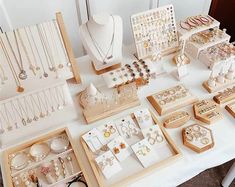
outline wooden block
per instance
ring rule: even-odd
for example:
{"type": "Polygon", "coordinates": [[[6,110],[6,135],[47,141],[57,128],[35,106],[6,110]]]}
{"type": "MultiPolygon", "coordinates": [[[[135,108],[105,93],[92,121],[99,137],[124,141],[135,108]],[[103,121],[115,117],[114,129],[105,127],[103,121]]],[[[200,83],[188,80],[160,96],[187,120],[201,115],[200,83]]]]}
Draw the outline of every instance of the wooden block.
{"type": "Polygon", "coordinates": [[[67,33],[66,30],[62,15],[59,11],[57,14],[56,12],[56,18],[60,31],[64,44],[69,60],[72,66],[72,68],[73,74],[75,79],[78,84],[81,83],[81,79],[79,71],[76,60],[74,56],[73,50],[67,33]]]}
{"type": "Polygon", "coordinates": [[[163,124],[165,128],[175,128],[179,127],[183,125],[190,120],[191,117],[187,112],[181,111],[173,113],[171,115],[167,116],[165,122],[164,120],[164,124],[163,124]]]}
{"type": "Polygon", "coordinates": [[[234,105],[235,107],[235,102],[233,102],[225,106],[225,108],[235,119],[235,109],[234,105]]]}
{"type": "Polygon", "coordinates": [[[193,105],[193,109],[196,120],[197,119],[205,123],[210,124],[211,124],[218,121],[223,118],[223,116],[220,108],[218,104],[211,100],[203,100],[198,102],[193,105]]]}
{"type": "Polygon", "coordinates": [[[219,104],[223,104],[235,99],[235,87],[231,88],[228,88],[222,92],[220,92],[216,95],[213,97],[214,101],[219,104]]]}
{"type": "Polygon", "coordinates": [[[216,82],[216,86],[214,87],[210,87],[207,82],[208,81],[204,81],[202,85],[209,93],[211,93],[219,91],[235,83],[235,79],[231,80],[225,78],[225,83],[223,84],[219,84],[221,83],[216,82]]]}
{"type": "Polygon", "coordinates": [[[202,153],[202,152],[206,151],[214,146],[214,140],[212,132],[209,128],[207,128],[204,126],[196,124],[194,124],[187,127],[182,130],[182,136],[183,144],[194,151],[198,153],[202,153]],[[198,134],[202,133],[202,131],[203,129],[203,132],[207,132],[208,134],[203,136],[199,135],[199,137],[195,134],[200,133],[198,134]],[[196,129],[200,128],[200,132],[192,132],[194,131],[190,129],[198,128],[196,129]],[[193,140],[190,141],[186,136],[193,137],[193,140]],[[208,143],[204,145],[204,144],[200,143],[202,142],[206,143],[206,139],[208,139],[208,143]],[[188,135],[191,133],[193,135],[188,135]]]}
{"type": "MultiPolygon", "coordinates": [[[[159,125],[160,128],[164,136],[172,151],[172,156],[165,159],[147,168],[144,168],[137,172],[138,171],[132,170],[128,170],[133,172],[128,174],[127,174],[121,177],[118,173],[119,178],[112,181],[113,177],[110,182],[109,180],[105,178],[97,166],[94,160],[95,157],[81,136],[81,143],[86,154],[88,160],[90,164],[97,181],[98,185],[102,187],[110,187],[108,186],[117,187],[123,187],[142,179],[144,177],[164,167],[169,166],[175,162],[180,158],[182,157],[182,153],[181,152],[177,147],[166,131],[163,127],[159,122],[153,113],[151,112],[152,117],[155,124],[155,125],[159,125]]],[[[130,165],[127,167],[131,167],[134,165],[130,165]]],[[[131,114],[132,117],[135,114],[131,114]]],[[[137,159],[135,158],[133,157],[133,159],[137,159]]],[[[136,162],[140,162],[138,161],[136,160],[136,162]]],[[[131,164],[135,164],[134,162],[131,164]]]]}
{"type": "Polygon", "coordinates": [[[100,75],[105,73],[116,69],[121,67],[121,63],[113,65],[101,70],[96,70],[93,62],[92,61],[92,66],[94,70],[97,75],[100,75]]]}
{"type": "Polygon", "coordinates": [[[167,113],[175,111],[178,109],[194,103],[198,101],[198,99],[193,95],[182,85],[177,85],[177,86],[164,90],[152,95],[147,97],[148,100],[159,114],[159,115],[163,115],[167,113]],[[156,97],[161,96],[162,94],[164,99],[160,100],[160,99],[156,97]],[[177,98],[179,94],[181,94],[185,95],[180,98],[177,98]],[[168,102],[162,103],[160,102],[164,102],[165,99],[168,102]],[[174,91],[177,90],[179,91],[174,91]]]}

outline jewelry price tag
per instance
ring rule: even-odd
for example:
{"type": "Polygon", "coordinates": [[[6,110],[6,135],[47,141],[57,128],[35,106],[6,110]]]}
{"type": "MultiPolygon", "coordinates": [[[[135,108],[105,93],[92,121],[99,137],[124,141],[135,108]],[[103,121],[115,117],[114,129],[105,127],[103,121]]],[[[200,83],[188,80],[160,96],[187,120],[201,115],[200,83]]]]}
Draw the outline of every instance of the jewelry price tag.
{"type": "Polygon", "coordinates": [[[158,147],[166,144],[166,141],[164,136],[159,126],[158,125],[154,125],[148,128],[142,129],[142,132],[144,136],[152,146],[156,146],[158,147]]]}
{"type": "Polygon", "coordinates": [[[152,119],[151,114],[147,108],[143,108],[145,109],[142,109],[138,111],[134,112],[134,115],[141,129],[144,129],[149,127],[153,125],[154,124],[152,119]]]}
{"type": "Polygon", "coordinates": [[[132,151],[130,147],[125,141],[123,137],[119,136],[118,136],[109,143],[107,145],[108,147],[119,161],[123,161],[124,160],[132,154],[132,151]]]}
{"type": "Polygon", "coordinates": [[[96,162],[98,166],[102,172],[106,179],[108,179],[117,173],[122,170],[121,166],[111,151],[108,151],[106,152],[95,159],[96,162]]]}
{"type": "Polygon", "coordinates": [[[119,136],[118,130],[117,129],[114,123],[115,122],[110,122],[106,123],[108,124],[102,125],[98,127],[97,128],[103,136],[103,140],[104,139],[106,144],[110,142],[110,141],[119,136]]]}
{"type": "Polygon", "coordinates": [[[147,139],[144,139],[131,146],[134,152],[141,163],[145,168],[148,167],[157,162],[158,158],[157,152],[154,150],[150,144],[147,139]]]}
{"type": "Polygon", "coordinates": [[[125,141],[130,145],[131,145],[143,139],[143,136],[140,130],[133,120],[131,116],[129,115],[122,118],[117,119],[119,120],[115,120],[115,123],[120,135],[123,137],[124,137],[125,141]]]}
{"type": "Polygon", "coordinates": [[[98,129],[94,128],[93,129],[84,135],[82,137],[88,146],[91,150],[93,152],[95,152],[103,147],[104,144],[105,146],[105,141],[102,135],[98,129]]]}

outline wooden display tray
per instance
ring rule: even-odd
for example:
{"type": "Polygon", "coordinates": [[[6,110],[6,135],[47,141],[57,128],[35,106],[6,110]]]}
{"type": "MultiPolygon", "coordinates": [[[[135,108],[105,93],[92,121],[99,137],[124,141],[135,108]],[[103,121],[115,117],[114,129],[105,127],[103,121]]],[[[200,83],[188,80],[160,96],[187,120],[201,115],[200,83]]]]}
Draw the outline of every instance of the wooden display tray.
{"type": "Polygon", "coordinates": [[[201,100],[203,101],[199,101],[199,102],[194,104],[193,109],[195,118],[205,123],[210,124],[211,124],[220,120],[224,117],[223,116],[219,105],[217,104],[212,100],[201,100]],[[203,110],[207,109],[213,106],[214,106],[216,107],[214,109],[204,113],[205,114],[200,114],[200,111],[203,110]],[[209,118],[207,115],[212,113],[213,112],[214,112],[218,114],[216,117],[209,118]],[[208,104],[201,106],[202,107],[196,106],[199,104],[204,101],[208,104]]]}
{"type": "Polygon", "coordinates": [[[223,91],[224,92],[219,92],[218,94],[213,97],[213,99],[216,103],[221,104],[223,104],[235,99],[235,93],[233,91],[235,87],[231,88],[229,88],[223,91]]]}
{"type": "Polygon", "coordinates": [[[225,106],[225,108],[235,119],[235,110],[233,110],[233,106],[235,105],[235,102],[233,102],[225,106]]]}
{"type": "Polygon", "coordinates": [[[219,84],[221,83],[216,82],[217,86],[214,88],[209,86],[207,82],[208,81],[204,81],[202,85],[209,93],[213,93],[221,90],[224,89],[229,86],[235,83],[235,78],[234,80],[230,80],[225,78],[225,83],[223,84],[219,84]]]}
{"type": "MultiPolygon", "coordinates": [[[[182,136],[183,144],[187,147],[198,153],[201,153],[210,149],[213,147],[214,147],[214,139],[212,134],[212,130],[203,126],[200,125],[200,127],[206,129],[209,133],[210,131],[211,140],[212,140],[211,144],[209,144],[202,148],[200,148],[194,145],[188,141],[187,140],[186,136],[185,135],[185,131],[187,127],[182,130],[182,136]]],[[[187,126],[189,127],[195,125],[194,123],[193,125],[187,126]]]]}
{"type": "Polygon", "coordinates": [[[176,105],[172,107],[168,107],[168,109],[162,108],[160,104],[159,104],[155,98],[155,94],[156,95],[167,90],[172,89],[170,88],[165,90],[164,90],[152,95],[148,96],[147,98],[150,103],[151,103],[154,108],[159,114],[160,115],[164,115],[164,114],[176,111],[178,109],[182,108],[186,106],[194,103],[198,101],[199,100],[195,97],[189,92],[189,93],[191,96],[185,100],[181,100],[180,102],[175,102],[171,104],[171,105],[175,104],[176,105]]]}
{"type": "MultiPolygon", "coordinates": [[[[181,158],[182,157],[182,153],[181,152],[175,144],[161,124],[158,121],[154,114],[151,112],[152,117],[155,124],[155,125],[158,124],[168,144],[171,149],[173,156],[172,156],[153,165],[147,168],[143,168],[141,164],[139,163],[140,164],[142,169],[139,172],[133,171],[133,174],[128,174],[121,178],[118,175],[118,181],[115,182],[111,184],[108,184],[108,181],[103,175],[99,169],[94,161],[94,156],[88,146],[85,142],[81,136],[81,143],[84,149],[89,162],[94,173],[99,186],[102,187],[110,187],[108,186],[117,187],[123,187],[142,179],[144,177],[159,169],[167,166],[177,161],[177,159],[181,158]]],[[[134,118],[134,114],[130,115],[134,118]]],[[[129,168],[133,165],[128,165],[129,168]]]]}
{"type": "MultiPolygon", "coordinates": [[[[13,154],[22,150],[26,149],[36,143],[40,143],[52,138],[63,133],[66,134],[70,142],[70,148],[66,151],[64,153],[69,152],[73,152],[75,156],[76,161],[80,171],[75,173],[72,175],[60,181],[56,182],[56,184],[48,185],[51,186],[55,186],[65,182],[67,180],[72,178],[80,173],[84,170],[81,165],[78,151],[76,148],[76,144],[74,143],[68,128],[62,128],[57,130],[49,132],[49,133],[39,137],[23,143],[17,146],[7,149],[3,152],[3,163],[4,163],[3,167],[3,171],[5,174],[6,178],[3,178],[5,183],[7,187],[14,187],[14,185],[12,181],[12,176],[10,176],[15,174],[11,174],[11,168],[9,162],[9,155],[13,154]]],[[[15,175],[21,173],[19,172],[24,172],[33,168],[40,166],[43,162],[43,161],[47,162],[54,159],[60,157],[58,156],[62,156],[63,153],[60,153],[56,155],[49,155],[42,161],[36,162],[31,165],[27,166],[26,168],[16,172],[15,175]]],[[[87,173],[83,173],[85,179],[88,184],[88,186],[92,186],[89,183],[88,179],[88,175],[85,174],[87,173]]]]}

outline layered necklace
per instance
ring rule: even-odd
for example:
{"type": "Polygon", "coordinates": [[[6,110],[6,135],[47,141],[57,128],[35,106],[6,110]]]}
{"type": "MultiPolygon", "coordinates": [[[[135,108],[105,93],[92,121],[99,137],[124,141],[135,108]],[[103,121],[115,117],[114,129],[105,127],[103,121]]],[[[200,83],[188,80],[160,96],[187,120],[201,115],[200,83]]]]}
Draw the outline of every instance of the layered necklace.
{"type": "Polygon", "coordinates": [[[113,57],[113,46],[115,31],[115,23],[113,15],[111,15],[113,23],[113,31],[112,36],[107,52],[105,53],[98,43],[97,41],[96,43],[96,41],[92,35],[89,29],[88,23],[86,23],[86,27],[90,37],[92,39],[93,45],[94,45],[102,60],[103,64],[107,64],[107,62],[105,62],[113,57]],[[111,49],[111,53],[109,56],[110,51],[111,49]]]}

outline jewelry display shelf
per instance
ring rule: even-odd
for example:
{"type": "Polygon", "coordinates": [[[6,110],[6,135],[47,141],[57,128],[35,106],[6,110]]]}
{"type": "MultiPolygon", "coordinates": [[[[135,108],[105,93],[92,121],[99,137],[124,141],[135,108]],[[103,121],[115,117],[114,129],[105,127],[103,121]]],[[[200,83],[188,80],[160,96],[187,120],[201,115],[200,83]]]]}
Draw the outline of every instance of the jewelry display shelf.
{"type": "Polygon", "coordinates": [[[235,102],[233,102],[225,106],[225,108],[235,119],[235,102]]]}
{"type": "Polygon", "coordinates": [[[195,124],[194,124],[187,127],[186,127],[182,130],[182,134],[183,144],[187,147],[198,153],[201,153],[210,149],[214,146],[214,140],[212,132],[212,130],[201,125],[195,124]],[[194,128],[197,131],[195,132],[194,133],[194,128]],[[192,138],[190,139],[189,140],[189,135],[192,138]],[[202,136],[203,133],[205,133],[206,134],[202,136]],[[198,136],[197,132],[198,134],[199,132],[199,138],[198,136]],[[193,132],[194,134],[194,135],[192,134],[193,132]],[[199,141],[200,139],[200,143],[199,141]]]}
{"type": "MultiPolygon", "coordinates": [[[[154,123],[154,125],[152,126],[158,125],[163,134],[164,137],[167,143],[167,147],[170,151],[171,152],[171,156],[161,160],[158,162],[146,168],[145,169],[137,159],[137,157],[132,155],[127,158],[124,161],[120,162],[122,169],[122,170],[113,177],[109,178],[111,179],[106,179],[99,169],[97,165],[94,160],[97,155],[93,154],[91,150],[89,148],[87,144],[81,136],[81,143],[84,149],[89,162],[94,173],[97,181],[100,187],[110,187],[108,186],[117,187],[121,187],[126,186],[131,183],[138,181],[136,180],[140,180],[144,177],[161,168],[166,167],[172,164],[182,157],[182,153],[181,152],[172,140],[161,124],[157,119],[153,113],[151,111],[151,116],[154,123]]],[[[132,119],[137,123],[138,123],[135,118],[133,113],[131,115],[132,119]]]]}
{"type": "Polygon", "coordinates": [[[140,13],[131,16],[131,22],[134,39],[136,47],[137,55],[138,59],[143,59],[154,56],[157,52],[161,52],[161,55],[164,56],[173,53],[179,49],[179,44],[177,32],[176,27],[175,14],[173,5],[167,5],[161,7],[150,10],[140,13]],[[167,25],[168,30],[162,26],[167,25]]]}
{"type": "Polygon", "coordinates": [[[213,99],[216,103],[221,104],[223,104],[235,99],[235,87],[231,87],[233,88],[227,88],[227,89],[223,91],[218,93],[218,94],[213,97],[213,99]]]}
{"type": "Polygon", "coordinates": [[[211,124],[220,120],[223,118],[222,112],[220,106],[217,104],[212,100],[203,100],[198,102],[193,105],[193,109],[196,120],[197,119],[205,123],[210,124],[211,124]]]}
{"type": "Polygon", "coordinates": [[[189,30],[188,30],[181,28],[180,23],[181,22],[183,22],[187,20],[187,17],[185,20],[181,20],[181,21],[177,23],[177,30],[180,38],[186,39],[186,40],[191,36],[194,34],[207,30],[211,28],[215,28],[220,26],[220,22],[208,15],[204,15],[207,16],[212,20],[213,20],[212,24],[208,25],[203,25],[199,27],[189,30]]]}
{"type": "Polygon", "coordinates": [[[0,101],[0,133],[0,146],[3,148],[14,144],[19,141],[29,138],[33,135],[59,125],[69,120],[77,119],[77,114],[74,109],[74,105],[71,97],[67,83],[63,81],[47,87],[23,94],[6,100],[0,101]],[[11,139],[8,138],[11,137],[11,139]]]}
{"type": "MultiPolygon", "coordinates": [[[[21,178],[20,175],[24,174],[34,169],[38,170],[38,168],[41,164],[50,162],[51,161],[56,158],[60,157],[62,158],[67,155],[71,157],[71,161],[72,163],[65,162],[67,170],[67,172],[69,167],[69,176],[65,177],[62,179],[52,184],[47,184],[45,176],[39,174],[39,172],[34,172],[35,174],[38,178],[40,183],[44,186],[48,186],[65,185],[67,181],[73,178],[73,177],[78,175],[82,173],[82,174],[86,180],[87,182],[88,176],[87,177],[85,173],[83,173],[83,169],[80,163],[78,151],[75,147],[75,143],[73,141],[70,133],[68,129],[66,128],[60,128],[62,129],[55,130],[48,133],[44,135],[39,137],[10,148],[6,149],[3,153],[3,159],[5,164],[2,167],[4,173],[5,171],[6,175],[6,183],[8,187],[13,187],[14,183],[13,178],[19,180],[20,182],[21,178]],[[25,168],[20,171],[17,171],[12,174],[13,173],[11,172],[15,170],[11,168],[11,155],[13,155],[22,152],[27,152],[28,149],[33,145],[43,143],[49,144],[53,139],[61,135],[67,137],[69,141],[70,144],[68,149],[63,152],[58,154],[50,152],[48,156],[44,159],[38,162],[32,160],[31,162],[36,162],[34,163],[29,163],[29,166],[25,168]]],[[[22,181],[20,183],[22,187],[25,186],[22,181]]],[[[30,178],[26,179],[30,181],[30,178]]]]}
{"type": "Polygon", "coordinates": [[[230,80],[225,77],[225,82],[222,84],[218,82],[216,82],[216,86],[215,87],[211,87],[208,85],[208,81],[204,81],[202,85],[209,93],[212,93],[217,92],[228,87],[229,86],[234,84],[235,83],[235,79],[231,80],[230,80]]]}
{"type": "Polygon", "coordinates": [[[182,85],[179,85],[172,87],[162,91],[156,93],[147,97],[148,100],[159,114],[160,115],[164,115],[164,114],[172,112],[178,109],[194,103],[198,101],[198,100],[194,95],[190,93],[188,89],[187,89],[182,85]]]}
{"type": "MultiPolygon", "coordinates": [[[[190,38],[186,43],[185,50],[187,54],[188,54],[192,57],[196,59],[198,58],[201,51],[206,49],[210,47],[218,44],[224,42],[229,42],[229,41],[231,37],[231,36],[225,33],[224,33],[222,37],[223,38],[215,38],[215,40],[213,41],[208,42],[204,44],[199,44],[195,42],[191,41],[190,42],[190,38]]],[[[223,32],[222,30],[221,32],[223,32]]]]}
{"type": "Polygon", "coordinates": [[[0,58],[1,62],[0,67],[3,74],[2,85],[3,90],[0,94],[0,100],[2,100],[35,90],[39,87],[50,86],[48,85],[54,84],[63,80],[74,78],[77,83],[81,83],[80,75],[70,42],[69,40],[61,13],[56,13],[56,19],[35,25],[27,26],[4,33],[0,33],[0,58]]]}

